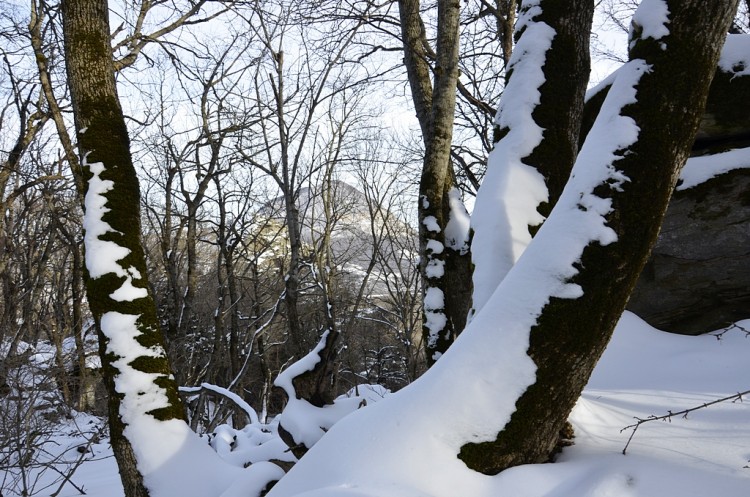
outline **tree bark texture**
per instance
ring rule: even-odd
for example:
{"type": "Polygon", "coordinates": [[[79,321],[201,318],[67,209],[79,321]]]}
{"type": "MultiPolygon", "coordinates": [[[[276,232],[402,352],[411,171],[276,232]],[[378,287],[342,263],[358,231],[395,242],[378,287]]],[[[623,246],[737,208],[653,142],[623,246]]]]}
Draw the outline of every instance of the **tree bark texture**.
{"type": "Polygon", "coordinates": [[[583,100],[590,70],[589,41],[593,8],[593,0],[574,0],[567,2],[525,2],[519,16],[516,55],[507,70],[508,81],[495,118],[494,147],[488,159],[487,172],[480,189],[475,207],[478,215],[472,217],[473,240],[472,257],[474,261],[472,315],[479,312],[538,231],[562,193],[577,155],[583,100]],[[524,87],[534,91],[524,97],[520,93],[524,87]],[[513,77],[519,70],[525,76],[513,77]],[[521,181],[518,177],[526,177],[531,181],[521,181]],[[491,217],[485,213],[495,211],[491,217]]]}
{"type": "MultiPolygon", "coordinates": [[[[590,70],[589,40],[593,18],[593,0],[574,0],[567,2],[542,1],[542,13],[536,20],[549,24],[556,32],[542,68],[545,82],[540,88],[541,99],[532,114],[535,123],[545,131],[543,140],[523,162],[535,168],[543,175],[549,192],[548,201],[536,208],[544,217],[548,216],[567,182],[578,152],[579,133],[586,87],[590,70]]],[[[539,226],[529,227],[534,233],[539,226]]]]}
{"type": "MultiPolygon", "coordinates": [[[[121,266],[132,268],[139,273],[132,281],[134,288],[149,289],[146,263],[140,239],[140,194],[138,180],[130,155],[128,134],[116,89],[108,20],[109,12],[106,0],[66,0],[62,2],[63,25],[68,80],[72,98],[79,149],[84,167],[85,189],[93,175],[89,164],[101,163],[105,166],[100,178],[112,182],[112,188],[104,194],[109,211],[102,218],[112,229],[101,237],[129,250],[129,254],[118,262],[121,266]]],[[[126,497],[144,497],[149,495],[137,466],[132,446],[123,433],[125,426],[121,418],[120,405],[123,396],[115,390],[115,380],[120,371],[112,364],[119,358],[107,352],[108,340],[101,331],[101,318],[105,313],[112,312],[139,316],[136,323],[140,335],[134,339],[141,345],[154,351],[164,349],[153,297],[149,290],[148,297],[122,301],[114,300],[111,295],[120,288],[126,278],[110,272],[93,279],[86,270],[86,288],[89,304],[98,329],[104,379],[109,393],[109,417],[112,443],[124,488],[126,497]]],[[[140,357],[129,364],[138,371],[159,375],[155,383],[165,391],[170,405],[148,413],[159,420],[184,419],[184,412],[166,355],[162,354],[158,357],[140,357]]]]}
{"type": "MultiPolygon", "coordinates": [[[[487,474],[494,474],[512,466],[548,461],[558,439],[558,435],[608,341],[654,243],[679,172],[687,157],[701,117],[722,44],[737,5],[737,0],[728,0],[706,3],[699,0],[668,0],[668,35],[660,39],[642,38],[637,26],[630,59],[641,59],[650,65],[650,71],[642,75],[636,88],[636,102],[623,108],[622,114],[633,119],[640,130],[637,141],[620,153],[613,165],[629,179],[622,187],[602,183],[594,190],[595,194],[612,202],[612,210],[608,217],[608,226],[617,233],[617,241],[605,246],[591,242],[583,252],[577,274],[570,281],[581,286],[584,295],[576,299],[551,298],[532,329],[528,353],[537,366],[536,380],[517,401],[515,413],[494,441],[463,446],[459,456],[469,467],[487,474]]],[[[551,2],[542,1],[543,8],[551,2]]]]}
{"type": "MultiPolygon", "coordinates": [[[[667,331],[694,334],[709,332],[750,316],[750,256],[747,249],[750,244],[750,232],[747,227],[750,217],[750,198],[749,193],[750,169],[736,169],[690,188],[677,190],[672,197],[658,240],[630,298],[628,308],[654,326],[667,331]]],[[[710,88],[707,102],[691,153],[691,157],[719,154],[732,149],[750,147],[750,76],[733,73],[718,67],[710,88]]],[[[582,136],[588,133],[610,87],[605,86],[589,98],[585,106],[582,136]]],[[[712,161],[723,161],[722,156],[718,155],[712,161]]]]}
{"type": "Polygon", "coordinates": [[[442,307],[427,302],[424,309],[423,332],[427,361],[432,364],[450,345],[464,327],[471,297],[470,279],[471,261],[467,250],[454,248],[446,241],[445,232],[451,213],[449,194],[454,187],[454,176],[450,157],[458,77],[459,20],[460,4],[457,0],[438,0],[438,29],[433,76],[427,60],[431,54],[420,12],[419,0],[400,0],[399,4],[405,63],[413,100],[423,137],[425,152],[419,190],[419,232],[423,291],[426,295],[432,289],[439,291],[443,300],[442,307]],[[435,272],[429,268],[442,268],[435,272]]]}

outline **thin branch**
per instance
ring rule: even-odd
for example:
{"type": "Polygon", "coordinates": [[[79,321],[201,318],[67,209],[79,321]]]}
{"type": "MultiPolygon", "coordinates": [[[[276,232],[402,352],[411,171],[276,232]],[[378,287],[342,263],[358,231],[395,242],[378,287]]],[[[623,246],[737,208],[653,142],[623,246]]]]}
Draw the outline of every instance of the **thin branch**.
{"type": "Polygon", "coordinates": [[[717,338],[717,340],[721,340],[725,334],[731,331],[736,329],[741,331],[741,332],[745,333],[746,337],[750,337],[750,330],[736,323],[734,323],[721,330],[710,334],[711,335],[717,338]]]}
{"type": "Polygon", "coordinates": [[[654,416],[652,415],[645,419],[635,418],[637,422],[620,429],[621,434],[624,431],[632,428],[632,431],[622,452],[624,456],[636,432],[641,425],[647,422],[659,420],[665,420],[671,422],[673,416],[681,416],[685,419],[689,413],[708,407],[712,405],[728,401],[739,402],[743,402],[743,396],[750,394],[750,389],[730,396],[719,399],[697,406],[677,412],[668,411],[668,414],[660,416],[654,416]]]}
{"type": "Polygon", "coordinates": [[[227,399],[235,404],[240,409],[244,412],[252,424],[258,425],[260,422],[256,411],[245,401],[238,395],[224,388],[205,382],[199,386],[193,387],[179,387],[180,393],[190,394],[197,393],[203,390],[213,393],[227,399]]]}

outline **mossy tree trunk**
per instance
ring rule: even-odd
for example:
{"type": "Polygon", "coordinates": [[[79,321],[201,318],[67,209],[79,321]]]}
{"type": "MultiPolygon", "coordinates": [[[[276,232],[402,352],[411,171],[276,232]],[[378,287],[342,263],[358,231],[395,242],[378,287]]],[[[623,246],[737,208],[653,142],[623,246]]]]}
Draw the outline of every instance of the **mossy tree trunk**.
{"type": "MultiPolygon", "coordinates": [[[[637,139],[616,152],[612,166],[627,179],[621,185],[604,182],[593,189],[593,194],[612,205],[605,219],[618,238],[605,246],[591,241],[584,249],[575,275],[570,282],[581,286],[582,295],[574,300],[551,297],[531,331],[528,353],[536,365],[536,380],[517,400],[514,413],[493,442],[463,445],[459,456],[469,467],[487,474],[494,474],[512,466],[548,461],[558,440],[558,435],[608,341],[654,243],[679,172],[687,157],[701,117],[722,44],[737,5],[737,0],[706,2],[698,0],[667,0],[669,34],[654,39],[639,26],[635,27],[630,54],[631,62],[648,65],[634,88],[635,99],[619,111],[621,116],[631,119],[639,129],[637,139]]],[[[609,122],[597,122],[600,137],[607,134],[609,122]]]]}
{"type": "Polygon", "coordinates": [[[428,362],[432,363],[443,354],[464,327],[471,297],[471,263],[466,240],[447,240],[446,228],[455,209],[461,209],[450,157],[458,77],[459,18],[460,4],[457,0],[441,0],[437,1],[438,33],[434,55],[429,44],[420,12],[420,0],[400,0],[399,4],[405,63],[413,100],[422,133],[425,150],[419,192],[419,234],[421,259],[420,266],[425,297],[423,331],[424,345],[428,362]],[[434,57],[435,66],[432,70],[427,61],[434,57]],[[451,195],[456,195],[452,202],[451,195]]]}
{"type": "Polygon", "coordinates": [[[86,290],[90,308],[97,326],[105,383],[109,393],[109,417],[112,443],[127,497],[143,497],[149,495],[139,471],[131,442],[125,435],[126,422],[123,418],[123,401],[128,393],[120,391],[118,380],[127,368],[153,376],[155,387],[166,400],[166,404],[145,413],[159,420],[184,419],[184,412],[164,349],[153,297],[148,290],[147,269],[141,242],[139,186],[129,149],[129,138],[116,89],[108,20],[109,10],[106,0],[66,0],[62,2],[63,25],[68,80],[73,104],[79,151],[82,159],[86,193],[85,247],[86,255],[86,290]],[[103,318],[118,318],[122,316],[133,317],[133,338],[117,337],[133,344],[117,347],[112,339],[116,330],[103,329],[103,318]],[[135,358],[125,365],[118,361],[129,347],[147,349],[149,355],[135,358]],[[105,267],[101,267],[102,245],[125,255],[105,267]],[[101,218],[93,218],[98,207],[101,218]],[[96,200],[104,204],[97,207],[96,200]]]}
{"type": "Polygon", "coordinates": [[[518,56],[508,65],[506,90],[513,94],[517,86],[535,87],[534,98],[530,95],[501,100],[495,123],[495,147],[489,157],[486,176],[478,195],[475,211],[483,212],[492,211],[492,216],[476,216],[472,217],[474,270],[473,277],[474,289],[472,314],[480,311],[504,277],[523,252],[561,195],[577,156],[580,126],[585,92],[590,70],[589,41],[593,15],[593,0],[575,0],[560,2],[546,0],[539,3],[525,3],[521,6],[518,29],[515,36],[519,43],[526,32],[533,30],[519,45],[521,50],[534,50],[540,60],[532,78],[525,72],[528,62],[518,56]],[[528,43],[550,32],[555,33],[542,45],[528,43]],[[518,70],[524,74],[513,77],[518,70]]]}
{"type": "MultiPolygon", "coordinates": [[[[578,138],[584,102],[584,96],[590,70],[589,41],[593,17],[593,0],[572,0],[568,2],[542,1],[542,12],[536,21],[545,22],[555,30],[556,34],[548,51],[542,68],[545,82],[540,88],[540,101],[532,113],[533,120],[545,131],[543,141],[522,161],[536,168],[544,177],[549,194],[548,201],[538,206],[538,210],[543,216],[548,216],[567,182],[578,152],[578,138]]],[[[538,226],[530,228],[533,232],[538,226]]]]}

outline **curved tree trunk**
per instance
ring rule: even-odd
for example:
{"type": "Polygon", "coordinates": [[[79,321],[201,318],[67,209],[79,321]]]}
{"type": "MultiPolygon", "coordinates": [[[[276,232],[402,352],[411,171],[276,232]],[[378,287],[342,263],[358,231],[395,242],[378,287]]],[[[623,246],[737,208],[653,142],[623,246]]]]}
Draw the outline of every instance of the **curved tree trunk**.
{"type": "MultiPolygon", "coordinates": [[[[692,334],[709,332],[750,316],[750,232],[747,228],[750,211],[749,190],[750,168],[732,170],[699,184],[679,184],[670,202],[658,240],[630,298],[628,308],[654,326],[664,330],[692,334]]],[[[741,68],[725,63],[717,69],[710,88],[706,105],[691,153],[693,170],[731,163],[732,159],[721,153],[750,147],[750,76],[743,73],[741,68]]],[[[611,84],[601,86],[590,95],[585,107],[585,119],[582,136],[589,131],[611,84]]],[[[737,43],[750,35],[728,35],[737,43]]],[[[724,48],[730,61],[732,48],[724,48]]]]}
{"type": "MultiPolygon", "coordinates": [[[[701,117],[722,44],[737,4],[736,0],[729,0],[707,3],[697,0],[671,0],[664,3],[669,11],[666,35],[646,30],[637,24],[627,69],[615,83],[615,96],[608,100],[588,139],[581,152],[573,173],[586,173],[587,164],[609,160],[610,179],[596,184],[576,202],[577,191],[566,197],[573,207],[585,212],[611,205],[604,217],[615,239],[592,239],[585,247],[572,275],[565,280],[579,287],[580,295],[560,298],[552,294],[531,330],[528,353],[536,367],[535,380],[518,399],[510,419],[494,441],[464,445],[459,456],[469,467],[491,475],[511,466],[548,461],[558,439],[558,435],[607,343],[653,245],[679,172],[687,157],[701,117]],[[598,150],[618,125],[634,130],[637,125],[636,136],[623,137],[609,159],[598,150]]],[[[553,221],[557,208],[539,234],[553,221]]],[[[650,2],[652,7],[662,2],[650,2]]]]}
{"type": "Polygon", "coordinates": [[[138,467],[127,429],[140,416],[149,416],[161,421],[184,418],[184,412],[164,349],[153,297],[148,291],[147,268],[140,240],[140,195],[138,181],[129,150],[129,138],[116,90],[108,21],[109,12],[106,0],[64,0],[62,6],[67,71],[74,111],[79,150],[82,158],[86,191],[84,227],[85,231],[86,287],[89,304],[98,329],[104,378],[109,394],[109,417],[112,443],[127,497],[144,497],[149,495],[138,467]],[[147,387],[139,386],[132,390],[132,375],[147,375],[153,383],[147,387]],[[143,407],[138,398],[145,393],[154,394],[158,400],[143,407]]]}

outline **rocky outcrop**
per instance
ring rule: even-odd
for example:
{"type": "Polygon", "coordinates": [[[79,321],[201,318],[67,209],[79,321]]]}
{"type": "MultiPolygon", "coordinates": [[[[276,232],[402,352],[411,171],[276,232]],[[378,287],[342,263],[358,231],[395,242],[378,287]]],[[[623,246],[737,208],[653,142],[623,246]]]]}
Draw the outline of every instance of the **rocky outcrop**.
{"type": "Polygon", "coordinates": [[[668,331],[697,334],[718,329],[739,319],[750,318],[750,169],[738,169],[712,179],[693,188],[676,192],[670,204],[658,241],[633,293],[628,308],[656,327],[668,331]]]}

